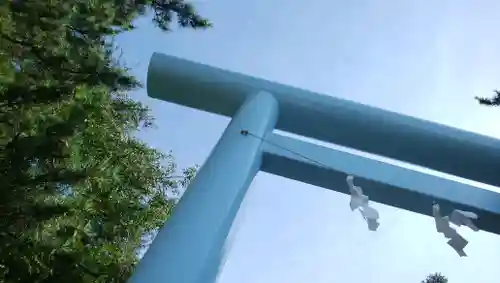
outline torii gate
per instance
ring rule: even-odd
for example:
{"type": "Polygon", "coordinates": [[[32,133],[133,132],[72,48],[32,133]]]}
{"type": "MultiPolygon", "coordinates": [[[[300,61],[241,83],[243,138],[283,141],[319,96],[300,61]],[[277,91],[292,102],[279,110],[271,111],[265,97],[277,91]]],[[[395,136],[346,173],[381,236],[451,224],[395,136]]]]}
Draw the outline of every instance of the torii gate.
{"type": "Polygon", "coordinates": [[[443,210],[460,209],[476,213],[479,217],[475,224],[482,230],[500,235],[500,194],[469,185],[329,148],[273,133],[273,128],[396,159],[472,180],[496,186],[500,186],[500,141],[495,139],[364,105],[216,68],[161,54],[155,53],[151,59],[148,72],[147,87],[148,96],[193,108],[231,117],[231,121],[217,144],[189,187],[165,225],[160,231],[141,261],[129,283],[213,283],[217,274],[225,240],[249,185],[258,171],[263,171],[344,193],[349,193],[345,181],[346,174],[354,175],[371,200],[426,215],[432,215],[432,204],[437,201],[443,210]]]}

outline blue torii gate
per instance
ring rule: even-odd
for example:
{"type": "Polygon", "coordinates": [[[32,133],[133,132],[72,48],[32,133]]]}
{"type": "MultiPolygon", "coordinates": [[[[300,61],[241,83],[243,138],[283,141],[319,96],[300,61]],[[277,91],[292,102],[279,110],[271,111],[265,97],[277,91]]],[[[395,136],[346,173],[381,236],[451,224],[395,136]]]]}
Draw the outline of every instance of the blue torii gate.
{"type": "Polygon", "coordinates": [[[344,193],[349,193],[345,181],[346,174],[354,175],[371,200],[426,215],[432,215],[432,203],[437,202],[445,213],[453,208],[475,212],[479,217],[476,223],[480,230],[500,234],[500,194],[469,185],[295,139],[272,133],[277,129],[407,162],[472,180],[496,186],[500,186],[500,141],[495,139],[364,105],[216,68],[161,54],[155,53],[151,59],[148,72],[147,87],[148,96],[193,108],[231,117],[231,122],[175,209],[173,214],[158,234],[136,269],[129,283],[213,283],[219,268],[225,240],[249,185],[258,171],[263,171],[344,193]]]}

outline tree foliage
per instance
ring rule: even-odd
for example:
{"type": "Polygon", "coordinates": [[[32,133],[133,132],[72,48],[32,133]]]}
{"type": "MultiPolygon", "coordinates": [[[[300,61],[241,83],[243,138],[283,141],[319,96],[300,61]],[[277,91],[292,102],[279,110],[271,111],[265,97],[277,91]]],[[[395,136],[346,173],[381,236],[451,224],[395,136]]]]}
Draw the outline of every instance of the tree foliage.
{"type": "Polygon", "coordinates": [[[495,92],[494,96],[490,98],[480,97],[476,97],[476,99],[480,104],[488,106],[499,106],[500,104],[500,91],[498,90],[493,91],[495,92]]]}
{"type": "Polygon", "coordinates": [[[448,283],[448,279],[444,276],[439,273],[435,273],[430,275],[421,283],[448,283]]]}
{"type": "Polygon", "coordinates": [[[170,196],[176,193],[178,187],[185,185],[195,172],[191,169],[184,170],[184,178],[176,179],[171,176],[176,171],[174,159],[170,154],[162,154],[133,137],[135,130],[152,125],[152,119],[147,108],[127,96],[128,91],[141,86],[115,56],[117,48],[113,41],[115,35],[134,28],[132,21],[142,15],[153,15],[153,22],[163,30],[169,30],[175,19],[182,27],[205,28],[211,24],[195,12],[193,6],[181,0],[133,0],[125,1],[103,0],[9,0],[0,2],[0,264],[0,282],[125,282],[137,260],[136,252],[145,244],[144,236],[158,228],[168,216],[175,202],[170,196]]]}

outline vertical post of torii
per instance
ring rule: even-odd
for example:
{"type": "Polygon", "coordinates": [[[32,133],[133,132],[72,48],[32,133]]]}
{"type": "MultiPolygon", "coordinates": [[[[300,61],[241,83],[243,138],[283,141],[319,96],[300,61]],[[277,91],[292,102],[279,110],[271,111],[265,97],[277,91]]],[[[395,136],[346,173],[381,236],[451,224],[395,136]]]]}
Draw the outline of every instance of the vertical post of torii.
{"type": "Polygon", "coordinates": [[[222,249],[235,217],[249,185],[260,168],[262,157],[262,140],[246,138],[240,131],[247,130],[264,137],[272,131],[276,123],[278,112],[278,103],[271,94],[264,92],[259,92],[249,97],[227,127],[221,138],[179,202],[168,222],[160,231],[144,256],[129,282],[134,283],[211,283],[215,280],[222,255],[222,249]]]}

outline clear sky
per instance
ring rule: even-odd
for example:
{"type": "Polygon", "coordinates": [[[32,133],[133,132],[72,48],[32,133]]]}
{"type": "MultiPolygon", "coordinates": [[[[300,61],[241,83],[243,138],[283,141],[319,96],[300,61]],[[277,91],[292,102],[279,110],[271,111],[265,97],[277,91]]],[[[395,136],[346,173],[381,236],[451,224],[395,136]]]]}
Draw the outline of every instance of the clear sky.
{"type": "MultiPolygon", "coordinates": [[[[179,30],[169,34],[161,33],[147,20],[138,21],[139,29],[121,36],[118,41],[124,52],[124,59],[141,80],[145,81],[149,57],[156,51],[303,88],[340,97],[488,135],[500,137],[500,110],[476,106],[474,95],[490,95],[492,90],[500,86],[500,16],[500,0],[428,0],[412,1],[390,0],[308,0],[204,0],[195,2],[200,12],[214,22],[213,29],[202,32],[179,30]]],[[[420,282],[430,272],[441,272],[449,278],[451,283],[492,283],[500,281],[500,237],[483,232],[460,231],[470,242],[466,248],[469,258],[460,258],[434,229],[434,219],[374,203],[381,215],[379,232],[369,232],[359,214],[350,211],[348,196],[260,172],[252,185],[239,214],[235,239],[219,283],[307,283],[362,282],[381,283],[420,282]]],[[[139,136],[152,146],[166,152],[172,150],[181,167],[203,162],[228,123],[229,119],[147,98],[144,89],[133,95],[152,108],[158,127],[141,132],[139,136]]]]}

